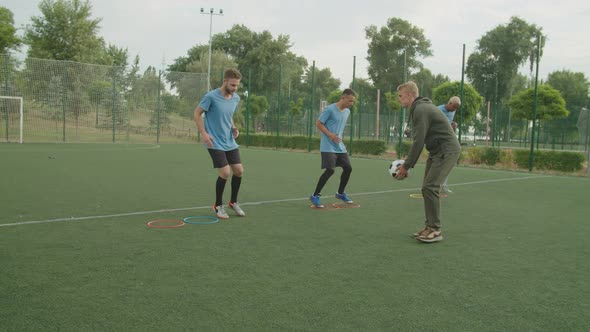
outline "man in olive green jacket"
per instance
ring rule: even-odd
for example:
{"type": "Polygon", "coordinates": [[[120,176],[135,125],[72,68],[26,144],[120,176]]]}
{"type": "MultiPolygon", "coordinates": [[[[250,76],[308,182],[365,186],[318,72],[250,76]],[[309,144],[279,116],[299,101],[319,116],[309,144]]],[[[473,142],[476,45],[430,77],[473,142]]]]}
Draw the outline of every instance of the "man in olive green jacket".
{"type": "Polygon", "coordinates": [[[443,239],[441,228],[440,213],[440,202],[439,198],[441,186],[457,162],[460,155],[460,145],[446,116],[427,98],[419,97],[419,91],[417,86],[414,82],[410,81],[398,86],[398,95],[402,107],[410,107],[409,119],[413,126],[413,143],[409,153],[403,165],[399,168],[396,178],[403,179],[408,176],[408,170],[414,167],[424,147],[429,151],[422,187],[422,193],[424,201],[425,217],[425,228],[412,235],[418,240],[424,242],[437,242],[443,239]]]}

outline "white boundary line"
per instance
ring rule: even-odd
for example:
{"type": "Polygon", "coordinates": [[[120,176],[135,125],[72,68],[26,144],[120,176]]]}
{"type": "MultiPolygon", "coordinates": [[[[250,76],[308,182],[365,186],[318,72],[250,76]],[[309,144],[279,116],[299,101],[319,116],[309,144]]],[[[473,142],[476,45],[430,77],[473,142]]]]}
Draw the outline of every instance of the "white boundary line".
{"type": "MultiPolygon", "coordinates": [[[[92,219],[101,219],[150,214],[172,212],[189,210],[212,209],[210,205],[205,206],[168,209],[132,212],[115,214],[93,216],[77,217],[62,218],[42,220],[17,222],[4,224],[0,224],[0,227],[16,226],[23,225],[48,223],[66,221],[78,221],[92,219]]],[[[490,183],[507,181],[524,180],[540,178],[547,178],[553,176],[529,176],[527,177],[511,178],[477,181],[461,183],[449,185],[450,187],[490,183]]],[[[304,198],[293,198],[241,203],[239,204],[244,206],[249,205],[257,205],[307,200],[309,199],[306,197],[304,198]]],[[[371,195],[388,193],[414,191],[420,190],[420,188],[408,188],[404,189],[387,190],[370,192],[357,193],[351,194],[352,196],[363,195],[371,195]]]]}
{"type": "MultiPolygon", "coordinates": [[[[80,148],[55,150],[39,149],[31,149],[9,150],[4,150],[1,152],[18,152],[22,153],[33,152],[46,152],[51,153],[60,152],[78,152],[82,151],[87,152],[92,152],[97,151],[101,152],[105,151],[114,152],[126,151],[135,150],[142,150],[157,149],[161,147],[160,145],[152,144],[148,146],[135,146],[129,147],[129,145],[122,145],[122,142],[119,148],[107,148],[85,149],[80,148]]],[[[48,143],[51,144],[63,146],[67,144],[95,144],[93,143],[48,143]]],[[[97,143],[100,144],[109,144],[107,143],[97,143]]],[[[38,143],[29,143],[31,145],[38,143]]],[[[132,145],[140,145],[138,144],[129,144],[132,145]]],[[[115,143],[115,145],[121,143],[115,143]]]]}

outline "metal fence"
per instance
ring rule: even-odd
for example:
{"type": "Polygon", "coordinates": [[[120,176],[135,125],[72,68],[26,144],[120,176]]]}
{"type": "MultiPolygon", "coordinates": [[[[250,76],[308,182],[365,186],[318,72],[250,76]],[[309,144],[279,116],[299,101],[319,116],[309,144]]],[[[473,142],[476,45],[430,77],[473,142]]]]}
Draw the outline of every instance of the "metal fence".
{"type": "MultiPolygon", "coordinates": [[[[194,110],[207,91],[207,74],[163,71],[150,67],[141,72],[136,68],[130,68],[84,64],[72,62],[28,58],[22,61],[0,54],[0,142],[18,142],[21,129],[19,108],[23,108],[22,129],[24,142],[101,142],[162,143],[193,142],[199,139],[193,117],[194,110]],[[22,103],[13,97],[22,97],[22,103]]],[[[256,70],[243,70],[242,99],[234,120],[245,135],[258,134],[281,136],[318,136],[315,121],[326,104],[327,92],[319,93],[313,79],[307,81],[308,87],[295,89],[291,87],[302,82],[284,79],[282,66],[276,68],[276,74],[264,76],[256,70]],[[267,106],[261,111],[253,112],[253,99],[256,95],[264,97],[267,106]]],[[[358,101],[344,134],[348,145],[359,139],[379,139],[392,147],[400,143],[400,137],[407,125],[407,112],[388,109],[386,103],[376,104],[377,91],[358,91],[358,101]]],[[[467,144],[522,148],[530,147],[530,121],[510,121],[510,110],[500,106],[493,110],[487,120],[489,127],[482,126],[482,119],[469,125],[470,131],[462,132],[462,141],[467,144]]],[[[573,110],[569,118],[540,123],[535,134],[537,148],[588,151],[590,139],[590,120],[587,109],[573,110]]],[[[223,72],[213,74],[212,83],[221,83],[223,72]]],[[[381,101],[385,100],[383,91],[381,101]]]]}
{"type": "MultiPolygon", "coordinates": [[[[23,97],[23,141],[28,142],[117,142],[144,143],[190,141],[197,136],[192,114],[196,106],[206,91],[206,74],[164,72],[149,68],[141,74],[130,72],[127,68],[28,58],[22,62],[6,56],[0,56],[0,96],[23,97]]],[[[3,124],[0,129],[0,141],[13,142],[17,140],[15,134],[19,129],[19,103],[15,99],[0,98],[0,114],[3,124]]]]}

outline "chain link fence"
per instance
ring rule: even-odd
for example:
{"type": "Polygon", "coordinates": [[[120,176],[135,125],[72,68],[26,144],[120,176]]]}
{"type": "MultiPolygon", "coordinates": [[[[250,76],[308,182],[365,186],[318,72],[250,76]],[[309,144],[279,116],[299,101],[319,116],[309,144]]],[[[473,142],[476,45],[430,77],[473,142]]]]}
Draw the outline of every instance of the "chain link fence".
{"type": "MultiPolygon", "coordinates": [[[[72,142],[185,143],[198,141],[200,137],[194,122],[194,110],[207,91],[207,73],[163,72],[149,66],[142,74],[138,69],[29,58],[22,61],[0,54],[0,142],[18,142],[21,131],[25,142],[72,142]],[[23,110],[22,120],[20,113],[21,106],[23,110]]],[[[242,101],[233,119],[243,134],[273,135],[278,139],[283,136],[302,136],[315,137],[319,135],[314,123],[325,106],[331,91],[324,91],[311,80],[287,78],[284,68],[297,67],[287,64],[276,68],[275,74],[263,76],[261,69],[244,69],[241,90],[242,101]]],[[[389,110],[382,91],[380,104],[376,102],[377,91],[358,91],[357,104],[344,132],[346,145],[352,147],[355,140],[382,140],[391,148],[400,142],[400,135],[406,140],[407,111],[389,110]]],[[[474,123],[470,132],[463,132],[462,139],[465,144],[523,148],[530,146],[531,122],[510,120],[510,111],[501,106],[486,119],[479,119],[480,125],[474,123]]],[[[590,121],[587,109],[573,110],[570,118],[541,122],[535,144],[544,149],[587,151],[590,140],[590,121]]],[[[211,75],[212,86],[220,86],[223,80],[223,71],[211,75]]]]}

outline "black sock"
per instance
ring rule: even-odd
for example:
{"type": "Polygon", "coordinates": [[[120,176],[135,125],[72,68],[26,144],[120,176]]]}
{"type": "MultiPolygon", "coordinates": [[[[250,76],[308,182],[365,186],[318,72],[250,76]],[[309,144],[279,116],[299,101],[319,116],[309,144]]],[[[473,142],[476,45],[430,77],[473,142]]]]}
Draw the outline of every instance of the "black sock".
{"type": "Polygon", "coordinates": [[[349,180],[351,173],[352,169],[350,168],[343,168],[343,173],[342,173],[339,187],[338,192],[339,194],[343,194],[346,186],[349,180]]]}
{"type": "Polygon", "coordinates": [[[334,169],[328,168],[326,168],[324,172],[320,177],[313,195],[316,196],[320,193],[322,189],[325,185],[330,177],[333,175],[334,171],[334,169]]]}
{"type": "Polygon", "coordinates": [[[233,203],[237,203],[237,199],[239,190],[240,189],[241,181],[242,178],[234,175],[232,176],[231,185],[231,202],[233,203]]]}
{"type": "Polygon", "coordinates": [[[219,176],[216,182],[216,200],[215,205],[217,206],[221,206],[223,203],[223,194],[225,186],[227,180],[220,177],[219,176]]]}

